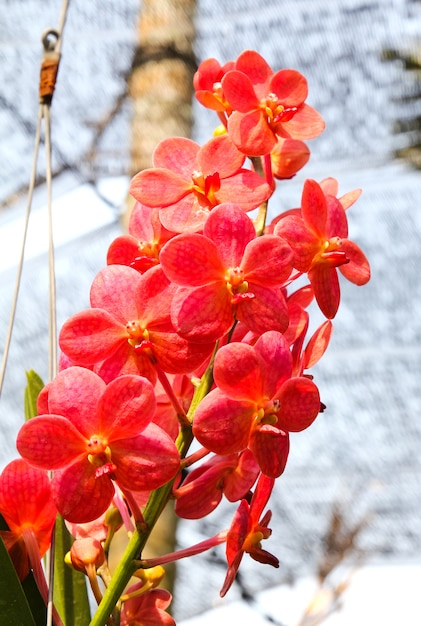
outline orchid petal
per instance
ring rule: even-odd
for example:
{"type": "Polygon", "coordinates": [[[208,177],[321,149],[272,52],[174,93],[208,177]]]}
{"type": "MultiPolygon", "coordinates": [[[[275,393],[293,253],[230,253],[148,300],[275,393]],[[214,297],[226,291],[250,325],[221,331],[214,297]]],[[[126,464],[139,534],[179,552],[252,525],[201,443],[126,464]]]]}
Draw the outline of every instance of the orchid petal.
{"type": "MultiPolygon", "coordinates": [[[[262,474],[259,478],[257,485],[250,503],[250,515],[252,526],[260,522],[263,524],[263,520],[261,518],[263,511],[268,503],[274,487],[275,483],[274,479],[262,474]]],[[[269,519],[267,519],[268,513],[264,516],[269,524],[270,518],[270,511],[269,514],[269,519]]]]}
{"type": "Polygon", "coordinates": [[[253,210],[268,199],[272,192],[269,186],[259,174],[250,170],[242,169],[228,178],[221,180],[220,189],[214,194],[221,205],[224,202],[234,202],[245,211],[253,210]]]}
{"type": "Polygon", "coordinates": [[[204,235],[213,241],[217,249],[223,268],[234,268],[240,266],[244,252],[248,243],[256,237],[256,233],[255,228],[251,220],[237,204],[224,203],[214,209],[209,216],[204,227],[204,235]]]}
{"type": "Polygon", "coordinates": [[[150,332],[150,339],[153,344],[153,353],[162,369],[166,372],[172,374],[187,374],[197,369],[210,355],[214,347],[214,342],[206,343],[194,343],[183,338],[174,332],[160,332],[158,333],[150,332]]]}
{"type": "Polygon", "coordinates": [[[307,273],[311,282],[317,302],[323,314],[329,319],[333,319],[337,312],[340,300],[340,287],[336,267],[331,267],[325,263],[319,263],[307,273]]]}
{"type": "Polygon", "coordinates": [[[159,233],[160,229],[160,225],[158,217],[158,211],[142,204],[139,202],[135,202],[130,215],[128,227],[128,233],[138,240],[145,241],[152,241],[159,233]]]}
{"type": "Polygon", "coordinates": [[[245,274],[247,281],[258,282],[267,286],[282,284],[289,276],[292,268],[293,252],[289,244],[280,237],[273,235],[264,235],[255,239],[248,244],[245,250],[241,266],[245,274]]]}
{"type": "Polygon", "coordinates": [[[303,369],[308,369],[314,366],[321,358],[327,349],[331,336],[333,328],[332,322],[330,320],[326,320],[313,334],[306,347],[304,353],[303,369]]]}
{"type": "Polygon", "coordinates": [[[222,79],[222,86],[225,98],[228,101],[232,108],[239,112],[244,113],[257,108],[259,105],[259,100],[256,95],[254,87],[249,77],[243,72],[236,70],[230,70],[222,79]]]}
{"type": "Polygon", "coordinates": [[[277,395],[281,403],[281,408],[278,414],[278,426],[290,432],[299,432],[309,427],[316,418],[320,410],[320,397],[318,389],[314,382],[308,378],[302,377],[297,378],[293,378],[285,382],[277,395]]]}
{"type": "Polygon", "coordinates": [[[124,325],[129,320],[137,318],[137,310],[135,304],[135,294],[139,283],[142,277],[137,271],[130,267],[122,265],[110,265],[99,271],[92,284],[90,295],[92,308],[104,309],[124,325]]]}
{"type": "Polygon", "coordinates": [[[107,265],[117,264],[130,266],[130,265],[139,253],[138,240],[130,235],[123,235],[116,238],[110,245],[107,252],[107,265]]]}
{"type": "Polygon", "coordinates": [[[92,433],[92,428],[97,428],[96,415],[98,398],[105,390],[106,386],[103,380],[93,372],[85,368],[74,366],[66,369],[58,373],[54,380],[54,384],[50,385],[48,397],[48,413],[53,413],[65,416],[76,428],[76,429],[88,439],[92,433]]]}
{"type": "Polygon", "coordinates": [[[273,331],[262,333],[254,346],[255,351],[260,358],[263,365],[264,377],[264,386],[262,395],[268,398],[272,398],[283,383],[290,378],[292,371],[292,357],[289,348],[285,339],[281,333],[273,331]]]}
{"type": "Polygon", "coordinates": [[[128,338],[128,334],[124,326],[105,310],[96,308],[92,308],[75,314],[64,323],[60,332],[59,339],[60,347],[66,355],[75,362],[84,365],[90,365],[107,358],[114,353],[121,343],[128,338]]]}
{"type": "Polygon", "coordinates": [[[260,54],[253,50],[244,50],[238,57],[235,63],[235,69],[247,75],[254,87],[258,98],[262,98],[266,96],[270,90],[269,87],[271,79],[273,76],[273,71],[267,62],[260,54]]]}
{"type": "Polygon", "coordinates": [[[304,184],[302,195],[301,206],[302,215],[305,226],[309,229],[318,237],[322,239],[326,237],[327,205],[325,196],[319,185],[315,180],[307,179],[304,184]]]}
{"type": "Polygon", "coordinates": [[[260,110],[253,110],[249,112],[242,112],[236,109],[230,116],[228,120],[228,132],[234,143],[241,151],[250,156],[261,156],[270,153],[276,144],[277,139],[275,134],[269,126],[264,112],[260,110]]]}
{"type": "Polygon", "coordinates": [[[197,164],[198,155],[201,149],[200,145],[188,138],[182,137],[168,137],[160,142],[156,147],[153,154],[153,163],[155,168],[161,168],[169,170],[181,178],[186,180],[190,180],[193,171],[198,169],[197,164]]]}
{"type": "Polygon", "coordinates": [[[328,177],[324,179],[319,183],[325,195],[331,195],[336,197],[338,193],[339,189],[338,180],[332,177],[328,177]]]}
{"type": "Polygon", "coordinates": [[[320,242],[312,232],[308,230],[302,218],[297,215],[289,215],[279,220],[274,229],[274,234],[283,238],[287,241],[293,250],[294,254],[294,259],[293,263],[295,268],[302,272],[306,272],[310,267],[315,255],[320,251],[320,242]]]}
{"type": "Polygon", "coordinates": [[[286,466],[289,452],[289,434],[273,426],[266,424],[253,430],[250,437],[249,446],[257,461],[263,474],[271,478],[277,478],[282,474],[286,466]]]}
{"type": "Polygon", "coordinates": [[[187,288],[180,288],[173,300],[171,313],[175,330],[183,337],[191,341],[201,343],[210,343],[220,338],[228,332],[234,321],[230,295],[224,282],[219,283],[213,283],[191,289],[187,288]]]}
{"type": "Polygon", "coordinates": [[[289,69],[283,69],[272,75],[269,91],[275,93],[281,103],[285,107],[297,107],[303,104],[308,95],[308,86],[306,78],[302,74],[295,70],[289,69]]]}
{"type": "Polygon", "coordinates": [[[260,472],[259,466],[253,454],[249,449],[245,449],[239,456],[237,466],[230,472],[225,475],[223,487],[223,491],[225,496],[230,502],[234,502],[244,497],[251,488],[257,479],[260,472]]]}
{"type": "Polygon", "coordinates": [[[344,252],[349,260],[349,263],[340,266],[339,269],[344,276],[346,278],[356,285],[361,286],[367,283],[370,278],[370,266],[366,257],[357,244],[347,239],[342,239],[340,250],[344,252]]]}
{"type": "Polygon", "coordinates": [[[249,518],[250,506],[245,499],[240,502],[231,524],[227,540],[226,550],[227,562],[230,567],[237,558],[238,553],[242,551],[243,544],[246,537],[249,525],[249,518]]]}
{"type": "Polygon", "coordinates": [[[98,401],[98,434],[106,437],[109,443],[116,438],[121,439],[138,435],[151,422],[156,406],[156,402],[152,385],[146,378],[138,376],[123,375],[110,382],[105,389],[98,401]]]}
{"type": "Polygon", "coordinates": [[[132,178],[129,189],[129,193],[138,201],[148,206],[158,208],[168,206],[179,200],[191,191],[193,184],[191,176],[191,171],[188,178],[182,178],[178,175],[167,169],[161,168],[150,168],[142,171],[137,174],[132,178]]]}
{"type": "Polygon", "coordinates": [[[274,124],[274,130],[280,137],[300,140],[304,140],[312,139],[319,136],[325,128],[325,123],[321,115],[313,108],[306,104],[302,104],[298,111],[293,116],[290,120],[274,124]]]}
{"type": "Polygon", "coordinates": [[[336,197],[328,195],[326,196],[327,212],[325,231],[327,238],[334,237],[347,238],[348,234],[348,224],[347,217],[345,210],[340,202],[336,197]]]}
{"type": "Polygon", "coordinates": [[[198,170],[202,172],[204,176],[210,175],[218,172],[220,178],[225,178],[231,176],[240,169],[243,164],[246,156],[238,150],[228,135],[221,135],[213,138],[203,145],[198,154],[198,170]]]}
{"type": "Polygon", "coordinates": [[[197,408],[193,424],[193,432],[198,441],[205,447],[218,454],[225,455],[241,451],[247,448],[251,424],[256,410],[254,403],[234,400],[228,397],[218,389],[214,389],[203,399],[197,408]]]}
{"type": "Polygon", "coordinates": [[[159,211],[159,214],[162,225],[167,229],[175,233],[194,232],[202,230],[211,209],[211,207],[201,206],[196,198],[192,197],[192,193],[170,206],[159,211]]]}
{"type": "Polygon", "coordinates": [[[249,282],[248,287],[249,291],[254,297],[250,299],[245,299],[239,300],[236,304],[236,313],[237,319],[243,323],[253,332],[259,334],[269,331],[277,331],[282,333],[287,329],[289,322],[288,308],[281,290],[269,287],[265,287],[258,283],[249,282]]]}
{"type": "Polygon", "coordinates": [[[244,343],[234,342],[220,348],[215,357],[214,372],[214,380],[219,389],[230,398],[236,400],[244,400],[257,402],[262,398],[263,392],[263,382],[261,378],[261,362],[255,351],[254,347],[244,343]]]}
{"type": "Polygon", "coordinates": [[[134,348],[125,340],[112,355],[101,363],[95,366],[95,371],[107,384],[117,377],[125,374],[143,376],[149,380],[154,384],[157,377],[156,370],[147,353],[142,350],[136,352],[134,348]]]}
{"type": "Polygon", "coordinates": [[[5,519],[11,531],[21,535],[23,528],[33,528],[40,550],[41,557],[46,552],[51,542],[51,532],[57,515],[57,511],[52,499],[50,481],[46,472],[30,465],[24,459],[13,459],[3,470],[0,477],[0,512],[5,519]]]}
{"type": "Polygon", "coordinates": [[[163,270],[170,280],[179,285],[186,286],[196,286],[223,279],[224,271],[224,267],[219,256],[215,243],[208,238],[202,235],[194,233],[185,233],[175,237],[165,244],[160,253],[160,260],[163,270]]]}
{"type": "Polygon", "coordinates": [[[149,491],[163,485],[174,477],[180,466],[179,455],[175,446],[168,434],[155,424],[151,423],[136,437],[120,439],[112,442],[110,446],[113,461],[116,465],[115,475],[116,481],[122,488],[135,491],[149,491]]]}
{"type": "Polygon", "coordinates": [[[53,470],[65,467],[74,462],[76,458],[81,458],[86,455],[87,445],[87,440],[68,419],[60,415],[49,414],[36,417],[23,424],[17,436],[16,446],[21,456],[31,464],[40,469],[53,470]]]}
{"type": "Polygon", "coordinates": [[[82,461],[74,463],[63,470],[55,472],[52,481],[52,493],[58,509],[63,518],[72,523],[83,523],[93,521],[102,515],[110,505],[115,492],[112,482],[107,474],[96,476],[96,467],[86,459],[82,461]]]}
{"type": "Polygon", "coordinates": [[[164,325],[168,327],[170,323],[170,304],[175,291],[175,286],[170,283],[161,266],[157,266],[150,269],[142,275],[137,285],[135,297],[137,313],[135,319],[139,319],[143,327],[150,329],[160,327],[164,325]]]}

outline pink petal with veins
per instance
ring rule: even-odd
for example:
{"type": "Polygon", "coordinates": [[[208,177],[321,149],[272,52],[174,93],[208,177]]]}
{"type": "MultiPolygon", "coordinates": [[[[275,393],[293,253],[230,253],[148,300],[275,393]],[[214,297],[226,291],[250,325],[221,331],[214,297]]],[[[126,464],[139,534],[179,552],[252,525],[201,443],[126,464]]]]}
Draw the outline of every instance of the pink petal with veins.
{"type": "Polygon", "coordinates": [[[97,433],[106,436],[109,442],[113,441],[115,436],[119,439],[136,436],[151,422],[156,408],[156,402],[152,384],[147,379],[137,376],[123,375],[110,382],[106,387],[98,401],[98,420],[97,433]]]}
{"type": "Polygon", "coordinates": [[[86,456],[87,440],[69,420],[62,416],[50,414],[36,417],[24,424],[19,431],[16,443],[17,449],[23,458],[36,467],[47,470],[53,470],[65,467],[72,463],[77,459],[86,456]]]}
{"type": "Polygon", "coordinates": [[[107,474],[96,477],[96,467],[86,459],[75,463],[63,470],[55,472],[52,481],[52,494],[60,513],[68,522],[81,523],[93,521],[103,514],[110,505],[115,492],[112,482],[107,474]]]}

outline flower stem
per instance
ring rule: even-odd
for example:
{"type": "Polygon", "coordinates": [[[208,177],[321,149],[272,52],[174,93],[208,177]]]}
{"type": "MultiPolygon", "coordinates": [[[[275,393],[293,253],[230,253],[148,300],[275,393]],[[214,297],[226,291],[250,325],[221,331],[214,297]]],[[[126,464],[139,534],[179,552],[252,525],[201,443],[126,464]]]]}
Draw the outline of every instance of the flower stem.
{"type": "Polygon", "coordinates": [[[165,372],[162,369],[157,362],[154,362],[155,369],[156,369],[159,380],[174,408],[177,414],[177,417],[180,423],[185,425],[189,423],[185,412],[181,406],[177,398],[165,372]]]}
{"type": "MultiPolygon", "coordinates": [[[[141,528],[137,527],[117,567],[108,587],[105,592],[96,612],[91,621],[90,626],[105,626],[109,616],[118,602],[129,580],[138,567],[138,561],[150,533],[170,497],[172,491],[173,479],[165,485],[154,491],[151,495],[144,511],[144,523],[141,528]],[[145,525],[148,530],[143,530],[145,525]]],[[[190,427],[183,427],[177,440],[179,446],[180,454],[184,458],[193,438],[190,427]]]]}
{"type": "MultiPolygon", "coordinates": [[[[134,572],[138,569],[138,563],[149,535],[171,496],[174,479],[152,492],[147,504],[143,513],[144,523],[138,524],[106,590],[95,614],[90,622],[90,626],[105,626],[114,608],[118,603],[125,588],[134,572]]],[[[193,421],[195,411],[200,402],[209,392],[213,382],[213,363],[217,348],[217,345],[207,369],[201,379],[200,383],[195,391],[188,414],[189,422],[193,421]]],[[[182,425],[176,443],[181,459],[185,459],[193,439],[191,425],[182,425]]]]}
{"type": "Polygon", "coordinates": [[[183,549],[158,557],[142,560],[138,562],[138,566],[144,569],[166,564],[184,558],[200,554],[221,544],[226,542],[228,530],[225,530],[220,532],[216,535],[190,547],[183,549]]]}

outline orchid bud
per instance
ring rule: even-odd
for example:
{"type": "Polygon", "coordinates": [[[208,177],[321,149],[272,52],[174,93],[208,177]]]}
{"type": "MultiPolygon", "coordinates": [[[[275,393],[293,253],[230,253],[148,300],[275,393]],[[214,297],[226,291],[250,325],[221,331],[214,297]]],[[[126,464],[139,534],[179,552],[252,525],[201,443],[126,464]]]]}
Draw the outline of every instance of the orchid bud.
{"type": "Polygon", "coordinates": [[[87,567],[94,565],[96,570],[102,565],[105,559],[105,556],[103,548],[101,544],[97,539],[92,538],[76,539],[65,561],[71,565],[78,571],[86,572],[87,567]]]}

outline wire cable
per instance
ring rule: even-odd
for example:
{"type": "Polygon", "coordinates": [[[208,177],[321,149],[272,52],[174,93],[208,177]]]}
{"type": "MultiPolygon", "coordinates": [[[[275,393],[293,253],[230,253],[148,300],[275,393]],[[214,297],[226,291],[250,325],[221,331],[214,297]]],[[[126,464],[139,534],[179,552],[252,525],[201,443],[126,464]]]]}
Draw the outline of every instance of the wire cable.
{"type": "MultiPolygon", "coordinates": [[[[63,29],[66,21],[69,4],[69,0],[63,0],[58,29],[47,29],[42,35],[42,42],[44,50],[40,71],[38,120],[36,125],[34,156],[30,177],[26,210],[24,222],[24,230],[9,323],[0,372],[0,397],[2,392],[10,349],[22,276],[27,236],[34,190],[36,181],[37,165],[41,140],[42,121],[44,123],[45,155],[48,225],[48,263],[49,285],[49,381],[55,377],[57,370],[57,341],[56,290],[53,227],[52,204],[52,171],[51,118],[50,109],[55,88],[61,55],[63,29]]],[[[49,584],[49,592],[47,608],[47,619],[46,626],[52,626],[55,612],[53,602],[54,574],[54,557],[55,545],[53,532],[53,540],[48,554],[47,565],[49,584]]]]}

